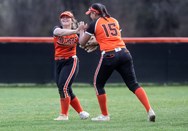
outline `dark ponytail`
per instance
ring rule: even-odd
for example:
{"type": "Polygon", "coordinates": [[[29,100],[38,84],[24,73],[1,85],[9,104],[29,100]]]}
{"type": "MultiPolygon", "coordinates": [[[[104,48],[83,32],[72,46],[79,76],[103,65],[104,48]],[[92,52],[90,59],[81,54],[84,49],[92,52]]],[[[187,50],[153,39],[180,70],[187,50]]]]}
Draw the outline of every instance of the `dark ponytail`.
{"type": "Polygon", "coordinates": [[[102,9],[104,16],[109,18],[110,16],[110,15],[107,10],[105,6],[106,5],[102,5],[101,3],[102,9]]]}
{"type": "Polygon", "coordinates": [[[106,5],[104,5],[100,3],[94,3],[91,7],[97,10],[98,11],[99,11],[98,15],[102,17],[106,20],[108,20],[104,17],[108,17],[109,19],[110,15],[107,10],[105,6],[106,5]]]}

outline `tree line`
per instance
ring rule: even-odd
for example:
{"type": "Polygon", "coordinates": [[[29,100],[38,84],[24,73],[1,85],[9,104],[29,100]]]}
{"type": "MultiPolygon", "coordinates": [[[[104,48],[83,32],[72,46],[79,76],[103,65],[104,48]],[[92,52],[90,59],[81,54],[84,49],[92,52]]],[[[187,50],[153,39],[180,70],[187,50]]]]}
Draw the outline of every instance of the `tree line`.
{"type": "Polygon", "coordinates": [[[1,24],[0,36],[52,36],[52,30],[54,26],[59,24],[59,16],[62,11],[69,10],[73,12],[75,16],[78,21],[84,21],[88,23],[90,22],[90,18],[87,16],[85,14],[91,4],[95,2],[99,2],[105,4],[110,14],[119,21],[120,25],[122,29],[122,37],[157,37],[162,36],[167,37],[184,37],[188,36],[188,16],[187,18],[188,10],[188,0],[0,0],[0,26],[1,24]]]}

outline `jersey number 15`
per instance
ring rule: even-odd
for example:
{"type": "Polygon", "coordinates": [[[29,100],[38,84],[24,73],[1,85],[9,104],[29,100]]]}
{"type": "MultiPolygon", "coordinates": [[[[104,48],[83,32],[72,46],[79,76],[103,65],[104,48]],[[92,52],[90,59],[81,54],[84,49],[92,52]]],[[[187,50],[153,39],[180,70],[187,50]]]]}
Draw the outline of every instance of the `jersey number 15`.
{"type": "Polygon", "coordinates": [[[102,26],[105,32],[106,36],[107,37],[111,36],[109,35],[115,36],[119,35],[118,34],[115,23],[111,23],[107,24],[103,24],[102,26]]]}

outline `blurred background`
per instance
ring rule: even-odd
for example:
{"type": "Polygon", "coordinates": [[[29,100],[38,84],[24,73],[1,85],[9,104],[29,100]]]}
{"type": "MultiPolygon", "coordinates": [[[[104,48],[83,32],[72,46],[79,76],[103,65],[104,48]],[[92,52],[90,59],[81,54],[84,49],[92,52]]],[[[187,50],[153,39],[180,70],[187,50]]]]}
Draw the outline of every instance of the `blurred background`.
{"type": "MultiPolygon", "coordinates": [[[[122,31],[122,37],[188,37],[188,16],[187,18],[188,11],[188,0],[0,0],[0,23],[1,27],[0,32],[0,37],[8,36],[37,37],[52,37],[52,31],[54,26],[59,24],[59,17],[60,13],[66,10],[72,11],[78,21],[84,21],[88,23],[91,21],[89,17],[85,15],[85,13],[92,3],[99,2],[105,4],[110,14],[119,21],[122,31]]],[[[188,83],[188,43],[156,43],[152,44],[146,43],[126,43],[128,48],[131,52],[134,60],[136,73],[139,82],[148,83],[160,83],[164,84],[169,83],[188,83]]],[[[0,83],[49,83],[54,82],[54,72],[53,53],[54,55],[53,43],[23,43],[21,44],[17,42],[5,43],[3,41],[0,45],[0,83]]],[[[78,56],[80,60],[80,70],[75,82],[92,83],[94,74],[100,54],[99,50],[90,54],[89,54],[78,47],[78,56]]],[[[123,82],[120,76],[115,72],[108,82],[123,82]]]]}
{"type": "Polygon", "coordinates": [[[1,25],[0,36],[52,36],[52,30],[55,25],[59,24],[58,16],[61,12],[67,10],[71,10],[75,15],[78,21],[82,20],[88,22],[90,21],[89,17],[84,14],[88,9],[91,4],[95,2],[99,2],[105,4],[110,14],[118,20],[119,20],[122,30],[123,28],[122,36],[132,37],[169,36],[175,37],[177,36],[186,37],[188,34],[188,16],[187,18],[188,10],[188,0],[0,0],[0,21],[1,25]]]}

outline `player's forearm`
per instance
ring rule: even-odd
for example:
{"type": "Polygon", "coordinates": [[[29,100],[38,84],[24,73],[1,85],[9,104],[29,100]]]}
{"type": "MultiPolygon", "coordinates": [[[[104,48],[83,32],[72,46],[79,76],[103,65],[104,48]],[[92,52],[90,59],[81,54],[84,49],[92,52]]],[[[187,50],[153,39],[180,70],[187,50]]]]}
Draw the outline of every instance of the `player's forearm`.
{"type": "Polygon", "coordinates": [[[59,36],[64,36],[66,35],[77,34],[78,32],[77,28],[76,30],[66,29],[56,28],[53,32],[54,35],[59,36]]]}
{"type": "Polygon", "coordinates": [[[79,41],[80,45],[84,47],[86,45],[87,41],[84,40],[84,32],[85,34],[84,30],[80,30],[79,36],[80,34],[79,39],[79,41]]]}

